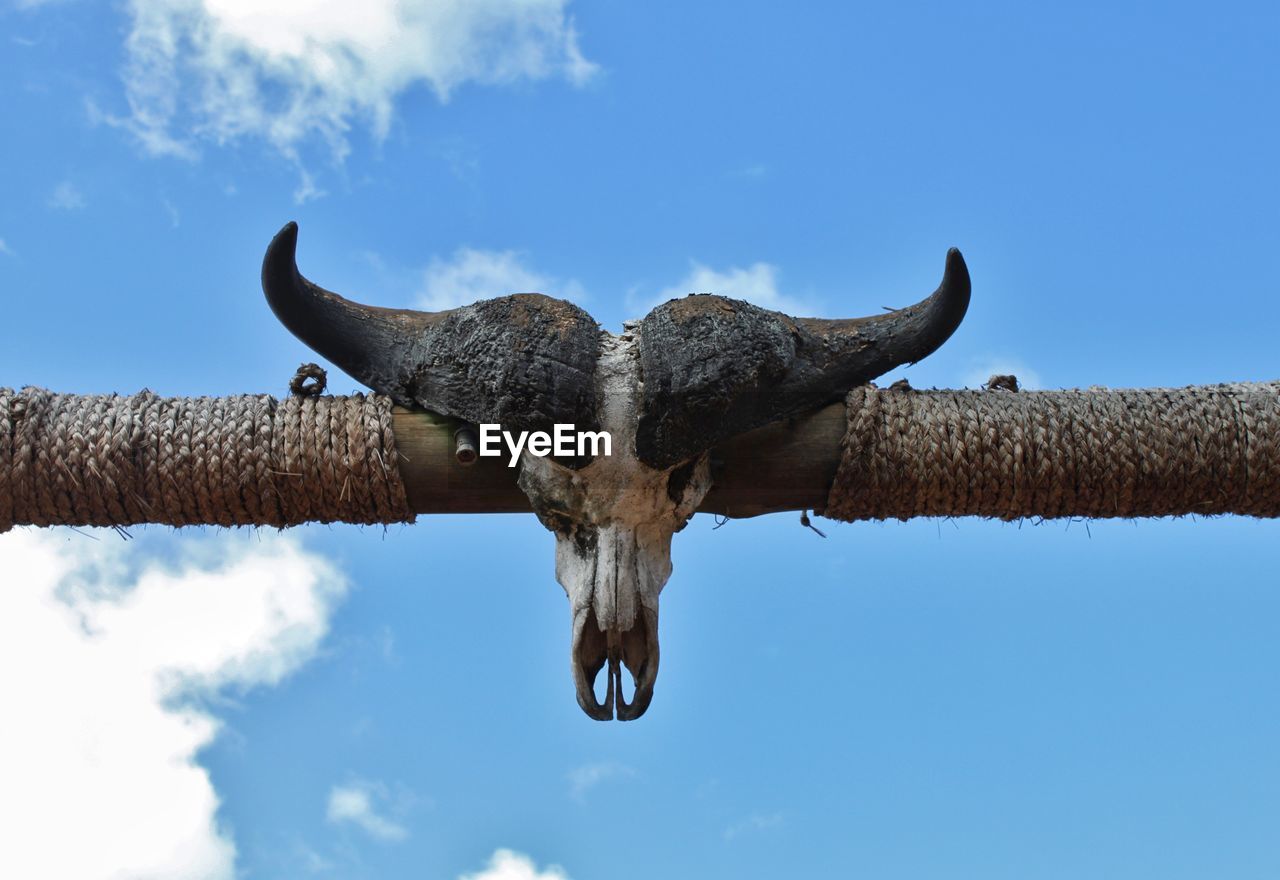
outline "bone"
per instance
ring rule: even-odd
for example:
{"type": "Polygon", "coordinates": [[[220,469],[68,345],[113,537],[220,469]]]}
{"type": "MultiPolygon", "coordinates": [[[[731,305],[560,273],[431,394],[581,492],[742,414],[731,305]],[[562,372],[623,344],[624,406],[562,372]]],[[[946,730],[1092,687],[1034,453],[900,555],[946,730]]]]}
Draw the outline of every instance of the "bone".
{"type": "Polygon", "coordinates": [[[527,453],[522,456],[519,482],[543,522],[556,536],[556,576],[569,598],[572,622],[571,662],[579,704],[591,718],[629,720],[642,716],[652,700],[659,659],[657,630],[659,595],[671,575],[670,546],[672,535],[684,526],[711,485],[707,455],[700,456],[690,465],[655,470],[635,457],[637,414],[641,393],[636,326],[630,324],[619,337],[602,333],[601,356],[596,372],[598,411],[602,427],[613,435],[613,456],[599,458],[577,471],[527,453]],[[630,702],[622,690],[621,665],[631,671],[636,687],[630,702]],[[605,703],[597,702],[593,680],[603,668],[607,677],[605,703]],[[671,481],[676,470],[689,471],[686,479],[671,481]]]}

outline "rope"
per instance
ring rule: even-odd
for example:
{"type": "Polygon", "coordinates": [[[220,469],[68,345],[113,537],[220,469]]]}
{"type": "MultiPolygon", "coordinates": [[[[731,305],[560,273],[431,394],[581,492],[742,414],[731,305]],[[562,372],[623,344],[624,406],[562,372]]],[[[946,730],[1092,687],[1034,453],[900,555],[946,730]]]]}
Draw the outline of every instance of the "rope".
{"type": "Polygon", "coordinates": [[[0,389],[0,533],[16,525],[72,525],[121,526],[150,522],[180,527],[191,524],[292,526],[308,522],[392,523],[413,521],[398,468],[389,397],[360,395],[322,397],[307,393],[280,400],[264,395],[164,399],[147,390],[132,396],[63,395],[36,388],[0,389]]]}
{"type": "Polygon", "coordinates": [[[315,363],[305,363],[300,365],[289,384],[289,389],[292,395],[319,396],[325,390],[327,383],[327,372],[315,363]]]}
{"type": "Polygon", "coordinates": [[[983,391],[916,391],[904,386],[881,390],[869,384],[852,390],[846,401],[848,424],[825,515],[845,521],[933,516],[979,516],[1003,519],[1073,517],[1139,517],[1230,513],[1260,517],[1280,517],[1280,383],[1225,385],[1164,389],[1021,392],[1004,380],[983,391]]]}
{"type": "MultiPolygon", "coordinates": [[[[1280,517],[1280,383],[1163,389],[1015,392],[1016,382],[1001,381],[985,391],[914,391],[901,382],[886,390],[863,385],[847,398],[847,427],[824,515],[845,520],[975,515],[995,518],[1126,517],[1232,513],[1262,517],[1280,517]]],[[[208,398],[162,398],[148,391],[130,397],[61,395],[36,388],[0,390],[0,533],[20,524],[125,526],[140,523],[292,526],[307,522],[393,523],[413,521],[399,469],[389,399],[381,396],[312,397],[303,384],[302,393],[280,401],[267,395],[208,398]]]]}

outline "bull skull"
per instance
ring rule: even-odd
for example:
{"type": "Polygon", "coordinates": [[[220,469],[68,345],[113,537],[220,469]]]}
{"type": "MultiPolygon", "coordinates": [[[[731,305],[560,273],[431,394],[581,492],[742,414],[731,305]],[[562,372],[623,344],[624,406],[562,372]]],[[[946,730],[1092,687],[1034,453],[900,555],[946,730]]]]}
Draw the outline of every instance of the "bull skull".
{"type": "Polygon", "coordinates": [[[521,454],[519,482],[541,522],[557,536],[556,574],[570,601],[572,616],[572,669],[579,704],[591,718],[630,720],[642,715],[651,701],[658,667],[658,596],[671,573],[670,544],[712,485],[707,453],[725,439],[838,400],[855,386],[931,353],[951,335],[966,313],[970,292],[969,274],[958,250],[948,251],[942,284],[917,305],[866,318],[832,320],[791,317],[720,296],[701,294],[667,302],[614,337],[577,306],[538,294],[514,294],[436,313],[388,309],[354,303],[308,282],[296,268],[297,225],[290,222],[272,240],[263,263],[263,289],[276,316],[305,343],[363,383],[404,406],[417,406],[474,423],[499,423],[507,430],[551,432],[557,423],[612,434],[612,455],[566,459],[521,454]],[[630,702],[623,695],[622,667],[630,672],[636,689],[630,702]],[[595,679],[608,666],[605,701],[596,699],[595,679]]]}

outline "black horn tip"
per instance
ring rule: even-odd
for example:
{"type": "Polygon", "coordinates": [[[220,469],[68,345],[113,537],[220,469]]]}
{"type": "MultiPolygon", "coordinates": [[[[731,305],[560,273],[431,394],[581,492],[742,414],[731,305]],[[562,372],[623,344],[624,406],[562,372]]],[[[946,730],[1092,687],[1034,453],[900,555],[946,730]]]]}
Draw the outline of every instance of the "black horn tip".
{"type": "Polygon", "coordinates": [[[971,280],[967,265],[959,249],[952,246],[947,252],[942,280],[934,294],[925,301],[926,312],[929,316],[923,341],[925,350],[913,358],[913,363],[934,350],[949,338],[959,326],[968,310],[971,294],[971,280]]]}
{"type": "Polygon", "coordinates": [[[967,294],[970,288],[970,279],[968,269],[961,251],[957,247],[952,247],[947,251],[942,287],[962,287],[967,294]]]}
{"type": "Polygon", "coordinates": [[[290,221],[283,226],[272,239],[268,246],[264,259],[263,271],[265,276],[269,268],[274,269],[287,266],[291,270],[296,268],[296,252],[298,233],[298,226],[296,222],[290,221]]]}
{"type": "Polygon", "coordinates": [[[262,287],[271,308],[283,320],[281,309],[294,294],[299,283],[299,275],[296,262],[296,251],[298,231],[297,223],[290,220],[273,238],[268,246],[263,260],[261,276],[262,287]]]}

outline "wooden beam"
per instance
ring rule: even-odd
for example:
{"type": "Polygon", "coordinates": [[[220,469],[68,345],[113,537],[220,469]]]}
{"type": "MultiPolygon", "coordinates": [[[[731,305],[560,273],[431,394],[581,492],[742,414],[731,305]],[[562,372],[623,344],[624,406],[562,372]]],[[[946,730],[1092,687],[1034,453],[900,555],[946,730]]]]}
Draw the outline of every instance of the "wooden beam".
{"type": "MultiPolygon", "coordinates": [[[[743,518],[774,512],[823,508],[839,461],[840,444],[847,423],[844,404],[834,404],[812,414],[768,426],[737,437],[712,450],[711,458],[714,484],[698,511],[743,518]]],[[[461,423],[432,413],[396,407],[392,416],[401,472],[410,505],[416,513],[493,513],[532,512],[527,499],[516,484],[518,469],[508,467],[506,456],[481,458],[466,467],[454,458],[454,433],[461,423]]]]}

